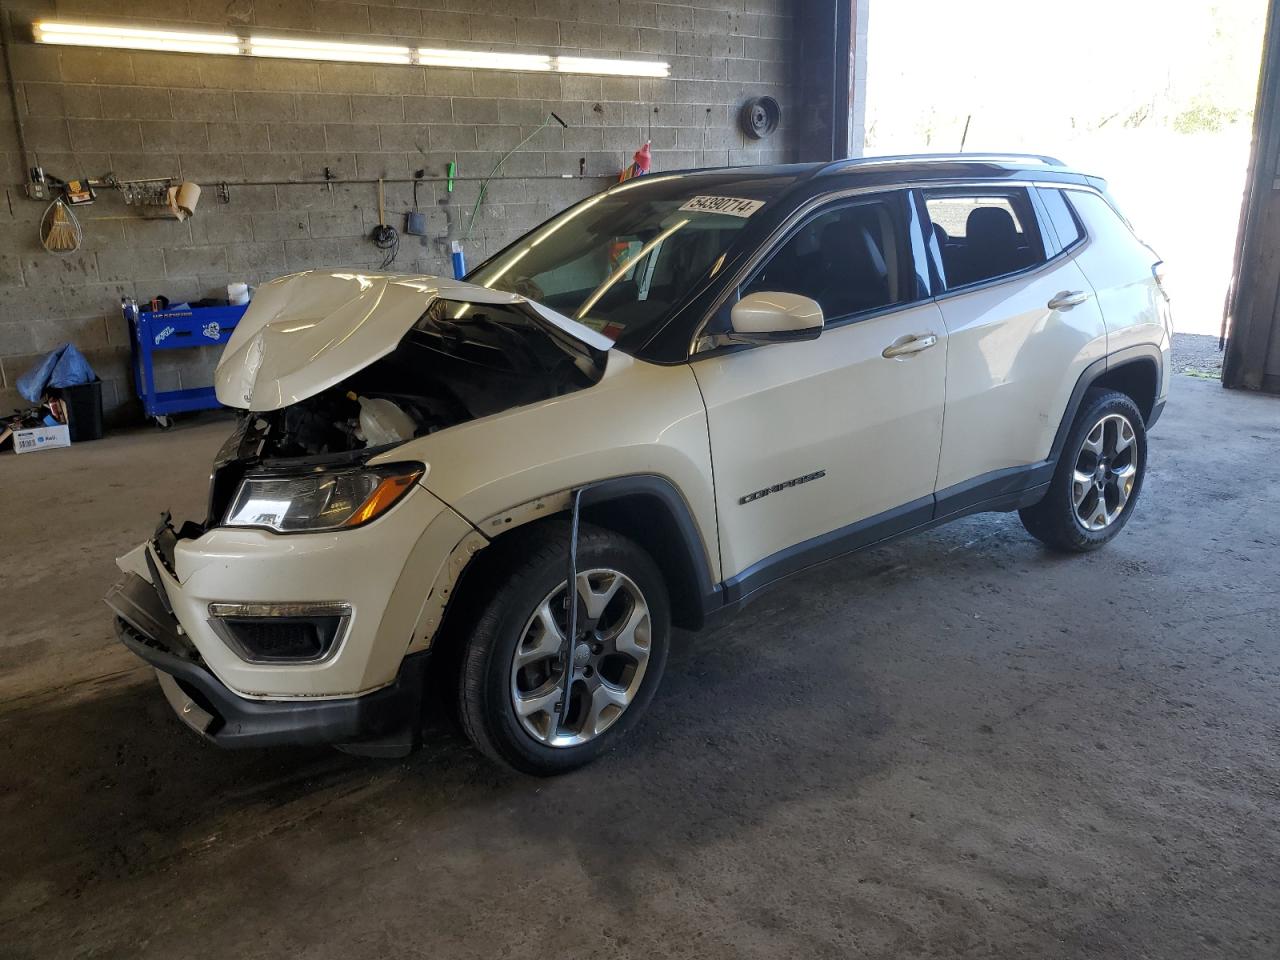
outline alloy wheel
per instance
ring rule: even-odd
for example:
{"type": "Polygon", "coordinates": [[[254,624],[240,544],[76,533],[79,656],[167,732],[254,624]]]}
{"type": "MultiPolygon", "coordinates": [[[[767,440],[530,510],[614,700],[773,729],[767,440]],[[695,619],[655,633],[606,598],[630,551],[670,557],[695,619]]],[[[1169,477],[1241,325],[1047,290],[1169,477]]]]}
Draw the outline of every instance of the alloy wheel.
{"type": "Polygon", "coordinates": [[[639,691],[650,655],[651,623],[648,605],[636,583],[618,570],[599,568],[577,574],[578,630],[568,654],[568,699],[564,699],[567,621],[566,583],[562,583],[544,598],[526,623],[512,660],[510,678],[512,701],[522,728],[538,742],[555,748],[581,745],[601,735],[618,720],[639,691]]]}
{"type": "Polygon", "coordinates": [[[1121,414],[1111,413],[1101,418],[1087,434],[1078,454],[1072,477],[1072,500],[1077,520],[1086,531],[1100,531],[1110,526],[1121,516],[1131,496],[1137,476],[1137,448],[1135,431],[1129,419],[1121,414]]]}

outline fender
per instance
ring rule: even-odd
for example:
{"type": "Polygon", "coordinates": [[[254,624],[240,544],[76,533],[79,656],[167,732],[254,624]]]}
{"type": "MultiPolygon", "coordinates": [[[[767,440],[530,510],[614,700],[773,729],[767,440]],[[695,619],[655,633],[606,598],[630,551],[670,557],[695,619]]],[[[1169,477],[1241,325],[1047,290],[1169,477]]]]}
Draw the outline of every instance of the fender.
{"type": "Polygon", "coordinates": [[[1146,424],[1147,429],[1153,426],[1163,409],[1164,382],[1163,355],[1156,344],[1140,344],[1123,349],[1093,362],[1083,370],[1070,397],[1049,453],[1048,462],[1056,465],[1085,394],[1103,376],[1110,371],[1134,362],[1151,362],[1154,368],[1156,384],[1154,405],[1146,424]]]}
{"type": "Polygon", "coordinates": [[[584,489],[581,502],[585,517],[630,535],[644,546],[667,575],[671,590],[673,622],[687,629],[700,629],[708,616],[724,607],[723,585],[713,582],[708,550],[686,500],[668,479],[654,475],[633,475],[609,479],[591,484],[584,489]],[[654,515],[665,518],[665,523],[628,523],[626,517],[630,507],[642,504],[646,521],[651,521],[654,515]]]}
{"type": "MultiPolygon", "coordinates": [[[[708,616],[724,608],[723,586],[713,580],[709,551],[686,500],[672,482],[663,476],[642,474],[617,477],[584,484],[581,501],[582,516],[588,521],[621,533],[642,544],[665,574],[671,594],[673,623],[691,631],[702,628],[708,616]]],[[[563,514],[569,510],[571,490],[549,493],[490,517],[475,525],[484,536],[493,538],[530,522],[563,514]]]]}

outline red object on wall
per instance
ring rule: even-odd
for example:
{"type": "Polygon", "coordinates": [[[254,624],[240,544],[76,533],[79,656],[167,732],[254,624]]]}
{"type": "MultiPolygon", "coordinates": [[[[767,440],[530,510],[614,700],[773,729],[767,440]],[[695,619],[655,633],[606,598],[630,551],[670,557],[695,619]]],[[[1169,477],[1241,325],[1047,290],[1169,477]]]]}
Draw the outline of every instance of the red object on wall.
{"type": "Polygon", "coordinates": [[[650,172],[652,159],[651,154],[651,141],[646,141],[635,153],[631,164],[620,173],[619,182],[623,182],[636,176],[646,175],[650,172]]]}

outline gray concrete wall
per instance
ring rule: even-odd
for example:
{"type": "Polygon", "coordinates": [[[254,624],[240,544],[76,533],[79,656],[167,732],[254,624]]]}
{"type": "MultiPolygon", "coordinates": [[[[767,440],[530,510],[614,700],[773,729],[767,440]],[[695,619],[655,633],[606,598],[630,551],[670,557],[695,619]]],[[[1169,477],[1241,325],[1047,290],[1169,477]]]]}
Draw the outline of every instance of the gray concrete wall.
{"type": "MultiPolygon", "coordinates": [[[[385,176],[388,221],[402,230],[416,169],[427,171],[417,202],[428,215],[428,238],[403,237],[394,270],[449,274],[447,241],[460,236],[479,184],[461,179],[450,194],[439,180],[452,159],[460,177],[479,177],[554,110],[570,127],[549,126],[507,163],[500,179],[491,184],[467,251],[472,264],[556,211],[612,181],[646,137],[653,139],[654,170],[805,159],[805,149],[786,123],[798,105],[792,95],[792,25],[788,0],[692,0],[678,4],[633,0],[414,0],[394,6],[332,0],[135,0],[127,6],[128,22],[207,29],[259,27],[281,33],[394,42],[430,41],[449,47],[663,59],[671,63],[672,78],[660,80],[291,61],[45,46],[30,44],[27,25],[38,16],[108,21],[125,9],[106,0],[19,0],[9,5],[16,41],[11,56],[29,147],[46,171],[67,179],[115,173],[121,179],[164,177],[198,182],[205,189],[195,218],[181,223],[126,204],[106,189],[95,205],[80,209],[85,244],[72,256],[52,256],[38,247],[37,225],[46,205],[27,200],[8,97],[0,108],[0,177],[6,195],[0,207],[0,412],[21,403],[12,384],[38,355],[64,341],[76,342],[100,371],[113,420],[136,417],[126,325],[118,314],[120,297],[190,299],[224,293],[228,281],[260,282],[293,270],[330,266],[374,268],[382,257],[367,238],[378,217],[374,179],[385,176]],[[764,142],[745,140],[736,123],[743,100],[767,92],[784,107],[783,129],[764,142]],[[326,167],[336,179],[331,185],[294,182],[322,179],[326,167]],[[218,202],[215,187],[228,182],[229,203],[218,202]]],[[[207,384],[215,356],[171,353],[158,374],[161,389],[207,384]]]]}

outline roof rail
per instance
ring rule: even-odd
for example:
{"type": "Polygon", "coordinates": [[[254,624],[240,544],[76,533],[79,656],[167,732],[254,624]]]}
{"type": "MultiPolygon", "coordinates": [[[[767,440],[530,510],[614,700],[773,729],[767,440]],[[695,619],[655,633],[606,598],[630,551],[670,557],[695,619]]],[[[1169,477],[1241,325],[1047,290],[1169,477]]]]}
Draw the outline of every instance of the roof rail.
{"type": "Polygon", "coordinates": [[[963,162],[992,163],[1023,163],[1032,162],[1049,166],[1064,167],[1062,160],[1046,155],[1014,153],[931,153],[929,154],[910,154],[853,158],[829,162],[823,169],[836,169],[851,166],[869,166],[883,164],[908,162],[929,163],[963,162]]]}

